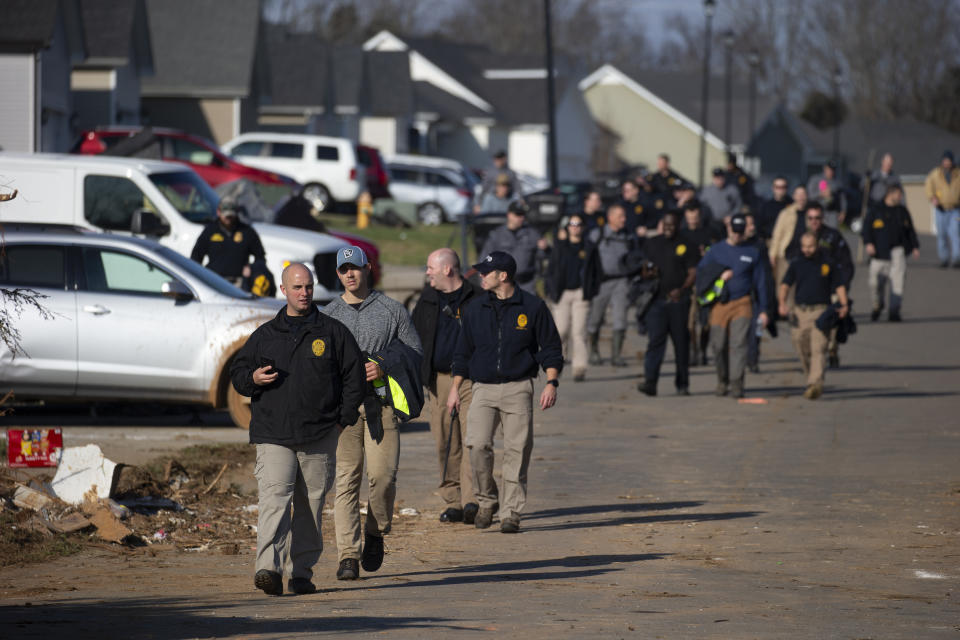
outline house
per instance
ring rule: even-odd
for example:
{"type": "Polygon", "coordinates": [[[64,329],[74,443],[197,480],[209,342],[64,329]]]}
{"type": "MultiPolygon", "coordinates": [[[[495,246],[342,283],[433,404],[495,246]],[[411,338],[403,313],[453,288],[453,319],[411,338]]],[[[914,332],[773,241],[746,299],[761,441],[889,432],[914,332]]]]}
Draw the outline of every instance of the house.
{"type": "Polygon", "coordinates": [[[70,89],[72,67],[86,58],[78,0],[4,0],[0,5],[0,148],[7,151],[65,151],[72,141],[71,117],[73,113],[73,102],[70,89]]]}
{"type": "MultiPolygon", "coordinates": [[[[673,169],[689,180],[699,180],[702,106],[702,75],[697,71],[667,71],[637,70],[629,74],[610,64],[605,64],[579,82],[579,88],[594,120],[604,133],[598,140],[594,161],[597,170],[615,170],[627,165],[642,164],[653,168],[659,154],[665,152],[670,155],[673,169]]],[[[707,177],[713,167],[726,165],[726,151],[742,152],[749,138],[749,86],[738,77],[732,84],[731,98],[731,134],[729,140],[723,139],[726,120],[726,106],[723,77],[710,78],[710,96],[707,113],[705,173],[707,177]]],[[[755,107],[759,117],[766,113],[774,106],[767,98],[758,98],[755,107]]]]}
{"type": "MultiPolygon", "coordinates": [[[[265,72],[261,65],[264,59],[259,50],[260,0],[231,0],[228,7],[221,0],[147,0],[147,14],[153,51],[154,76],[142,79],[143,124],[176,128],[207,137],[221,145],[243,131],[256,129],[259,98],[254,88],[264,85],[258,77],[265,72]]],[[[300,68],[305,69],[310,65],[302,64],[300,68]]]]}
{"type": "Polygon", "coordinates": [[[86,56],[83,61],[74,65],[70,78],[75,116],[72,126],[80,130],[106,125],[139,124],[141,107],[140,78],[153,74],[152,46],[144,0],[80,0],[81,19],[86,50],[86,56]]]}
{"type": "MultiPolygon", "coordinates": [[[[406,38],[382,31],[363,44],[364,52],[405,54],[412,93],[412,110],[402,113],[404,105],[398,104],[385,108],[370,102],[371,112],[362,114],[360,122],[360,141],[390,152],[423,152],[457,159],[471,167],[487,167],[493,152],[507,150],[511,167],[519,172],[542,178],[547,175],[548,120],[546,91],[547,73],[540,59],[499,56],[485,47],[445,41],[438,38],[406,38]]],[[[570,65],[560,65],[555,80],[559,179],[579,179],[590,175],[590,141],[595,128],[574,82],[570,65]]],[[[384,70],[368,78],[374,96],[389,94],[388,90],[376,88],[379,83],[397,82],[384,70]]],[[[404,65],[396,58],[376,62],[394,69],[402,69],[404,65]]],[[[403,100],[408,95],[403,86],[403,100]]]]}

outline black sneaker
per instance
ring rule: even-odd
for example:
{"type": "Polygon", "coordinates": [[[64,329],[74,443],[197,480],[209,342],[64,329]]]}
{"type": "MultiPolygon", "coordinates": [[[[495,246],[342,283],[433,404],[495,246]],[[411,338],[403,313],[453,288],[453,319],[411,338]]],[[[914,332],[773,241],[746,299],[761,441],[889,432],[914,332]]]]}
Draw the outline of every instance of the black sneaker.
{"type": "Polygon", "coordinates": [[[888,322],[901,322],[902,320],[901,316],[899,311],[891,311],[888,316],[888,322]]]}
{"type": "Polygon", "coordinates": [[[870,316],[870,320],[874,322],[877,321],[880,316],[882,311],[882,307],[877,307],[872,310],[870,316]]]}
{"type": "Polygon", "coordinates": [[[745,397],[744,389],[742,385],[741,385],[735,383],[731,385],[730,392],[730,396],[735,399],[739,399],[745,397]]]}
{"type": "Polygon", "coordinates": [[[485,529],[490,527],[492,523],[494,510],[492,509],[480,507],[475,518],[475,527],[479,529],[485,529]]]}
{"type": "Polygon", "coordinates": [[[501,523],[501,533],[515,533],[519,532],[520,525],[519,524],[519,518],[512,516],[504,519],[501,523]]]}
{"type": "Polygon", "coordinates": [[[375,572],[381,567],[384,555],[383,537],[369,534],[365,534],[365,540],[361,558],[361,565],[366,572],[375,572]]]}
{"type": "Polygon", "coordinates": [[[682,396],[690,396],[689,388],[685,387],[681,387],[676,390],[677,395],[682,396]]]}
{"type": "Polygon", "coordinates": [[[461,509],[450,507],[443,511],[440,515],[439,520],[444,523],[461,522],[464,518],[464,513],[461,509]]]}
{"type": "Polygon", "coordinates": [[[642,382],[637,385],[637,390],[644,394],[648,396],[655,397],[657,394],[657,390],[655,385],[648,382],[642,382]]]}
{"type": "Polygon", "coordinates": [[[312,594],[317,592],[317,588],[309,579],[303,578],[293,578],[288,581],[287,586],[287,591],[297,594],[312,594]]]}
{"type": "Polygon", "coordinates": [[[283,594],[282,576],[278,573],[273,571],[263,569],[256,572],[254,580],[255,587],[262,590],[264,594],[278,596],[283,594]]]}
{"type": "Polygon", "coordinates": [[[348,559],[341,560],[336,574],[337,580],[357,580],[359,576],[359,564],[357,559],[347,558],[348,559]]]}
{"type": "Polygon", "coordinates": [[[466,524],[474,524],[479,508],[478,503],[467,503],[463,509],[463,522],[466,524]]]}

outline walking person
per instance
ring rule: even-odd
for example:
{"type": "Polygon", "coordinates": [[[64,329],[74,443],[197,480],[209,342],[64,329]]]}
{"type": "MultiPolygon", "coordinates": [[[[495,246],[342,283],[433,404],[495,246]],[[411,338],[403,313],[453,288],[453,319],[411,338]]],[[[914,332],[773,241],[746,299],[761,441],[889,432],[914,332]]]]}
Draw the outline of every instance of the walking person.
{"type": "Polygon", "coordinates": [[[590,302],[584,298],[583,281],[587,250],[584,238],[585,226],[583,215],[573,214],[566,225],[565,239],[556,241],[550,253],[546,279],[546,288],[548,296],[552,302],[551,309],[558,333],[567,346],[565,351],[572,359],[574,381],[579,382],[585,379],[588,361],[586,330],[586,324],[590,306],[590,302]]]}
{"type": "Polygon", "coordinates": [[[359,419],[345,426],[338,440],[336,470],[335,524],[339,561],[337,579],[350,580],[359,578],[359,563],[368,573],[380,569],[384,553],[383,536],[390,532],[393,514],[400,446],[397,415],[377,390],[385,390],[385,372],[370,357],[392,347],[392,343],[400,342],[416,354],[422,354],[421,343],[404,305],[369,287],[371,268],[361,247],[342,247],[337,253],[337,275],[345,291],[323,308],[322,313],[342,322],[353,335],[365,357],[364,367],[366,384],[364,400],[359,419]],[[360,487],[363,473],[366,462],[369,493],[361,554],[360,487]]]}
{"type": "MultiPolygon", "coordinates": [[[[711,246],[722,238],[718,229],[708,221],[703,219],[701,205],[698,200],[691,200],[684,206],[684,226],[679,235],[690,250],[695,250],[697,263],[702,259],[711,246]]],[[[697,303],[695,294],[691,291],[691,302],[688,326],[691,339],[690,361],[694,366],[707,364],[708,358],[707,354],[709,342],[709,313],[710,309],[697,303]]]]}
{"type": "Polygon", "coordinates": [[[840,305],[837,313],[842,319],[849,311],[849,304],[842,276],[836,265],[820,252],[815,233],[805,232],[801,238],[801,255],[790,263],[778,293],[780,315],[789,318],[792,341],[801,361],[806,381],[805,398],[815,400],[822,395],[829,338],[817,325],[817,321],[827,309],[833,295],[838,297],[840,305]],[[793,308],[788,305],[787,296],[791,287],[796,287],[793,308]]]}
{"type": "Polygon", "coordinates": [[[888,321],[900,322],[906,270],[906,256],[910,255],[915,259],[919,257],[919,241],[909,212],[902,204],[902,188],[898,183],[887,187],[887,192],[881,204],[870,209],[864,221],[862,235],[866,252],[870,259],[868,280],[872,306],[871,320],[876,321],[884,309],[888,281],[891,289],[888,321]]]}
{"type": "Polygon", "coordinates": [[[626,228],[626,214],[622,205],[614,204],[607,209],[607,225],[593,230],[588,238],[590,247],[585,268],[585,281],[586,297],[590,298],[590,308],[587,321],[587,330],[590,352],[589,365],[599,365],[604,362],[599,352],[599,335],[606,311],[610,306],[612,330],[611,365],[615,367],[627,366],[621,355],[627,327],[629,281],[627,268],[624,262],[624,257],[639,246],[636,236],[626,228]]]}
{"type": "Polygon", "coordinates": [[[427,398],[430,409],[430,429],[435,438],[441,473],[440,495],[445,507],[440,516],[440,522],[473,524],[479,507],[475,501],[469,456],[465,450],[467,418],[471,399],[471,381],[463,378],[458,389],[461,405],[459,413],[453,415],[447,410],[446,403],[453,380],[452,368],[456,346],[461,330],[463,309],[482,291],[462,277],[459,258],[452,249],[442,248],[431,253],[427,260],[427,282],[412,313],[412,320],[423,347],[422,377],[427,387],[427,398]]]}
{"type": "Polygon", "coordinates": [[[960,168],[956,167],[953,153],[948,150],[943,153],[940,166],[930,172],[925,181],[925,188],[927,196],[935,210],[937,249],[941,268],[953,267],[960,268],[960,168]]]}
{"type": "Polygon", "coordinates": [[[559,374],[563,365],[561,342],[548,308],[542,300],[515,285],[516,262],[505,252],[493,252],[473,267],[482,275],[482,286],[485,291],[469,304],[463,316],[463,327],[454,359],[454,379],[447,402],[448,410],[460,409],[459,384],[465,379],[471,379],[473,396],[468,417],[467,444],[475,476],[476,492],[480,508],[475,520],[476,529],[491,527],[494,513],[500,511],[501,533],[515,533],[519,531],[521,516],[527,500],[528,469],[533,445],[533,408],[534,382],[539,368],[545,370],[547,381],[539,397],[539,407],[546,411],[556,403],[559,374]],[[499,423],[503,429],[502,496],[494,479],[494,436],[499,423]]]}
{"type": "Polygon", "coordinates": [[[642,249],[643,255],[654,266],[659,282],[658,291],[645,316],[649,340],[644,363],[644,380],[638,386],[638,390],[649,396],[657,396],[657,384],[662,363],[665,353],[668,334],[672,343],[676,362],[675,387],[678,395],[689,395],[689,359],[690,337],[688,326],[691,300],[691,288],[694,283],[699,254],[695,247],[689,245],[678,235],[679,217],[676,212],[667,212],[662,221],[662,235],[646,240],[642,249]]]}
{"type": "Polygon", "coordinates": [[[523,201],[515,200],[508,205],[506,223],[491,230],[483,245],[481,255],[488,255],[496,250],[511,254],[518,266],[517,281],[520,287],[536,296],[536,280],[541,260],[548,245],[537,230],[528,224],[526,217],[529,208],[523,201]]]}
{"type": "Polygon", "coordinates": [[[255,472],[258,484],[258,519],[254,585],[269,595],[283,594],[282,575],[288,573],[288,591],[299,594],[313,593],[312,570],[323,550],[321,523],[325,497],[334,480],[335,454],[342,427],[356,422],[365,387],[361,352],[352,334],[339,322],[319,313],[313,303],[313,275],[303,264],[293,263],[282,272],[281,289],[288,302],[275,318],[257,329],[241,349],[230,367],[231,382],[239,393],[252,398],[249,441],[257,446],[255,472]]]}
{"type": "MultiPolygon", "coordinates": [[[[720,275],[728,295],[728,300],[714,302],[710,315],[710,343],[715,358],[718,383],[716,393],[720,397],[729,393],[735,398],[744,397],[744,377],[747,355],[747,336],[753,314],[751,291],[756,291],[759,300],[768,300],[765,271],[768,267],[757,247],[740,245],[744,238],[747,225],[746,216],[738,213],[731,217],[727,239],[714,244],[698,265],[698,272],[714,265],[724,268],[720,275]]],[[[757,325],[765,328],[769,317],[764,310],[757,315],[757,325]]]]}

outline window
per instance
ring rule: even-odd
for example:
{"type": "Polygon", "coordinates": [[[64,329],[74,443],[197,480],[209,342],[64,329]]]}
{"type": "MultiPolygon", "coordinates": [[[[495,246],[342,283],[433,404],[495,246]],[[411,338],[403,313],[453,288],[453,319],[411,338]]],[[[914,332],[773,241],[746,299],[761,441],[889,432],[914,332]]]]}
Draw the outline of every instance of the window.
{"type": "Polygon", "coordinates": [[[214,158],[214,152],[196,143],[181,139],[172,139],[173,147],[173,156],[177,159],[186,162],[201,165],[209,165],[213,164],[214,158]]]}
{"type": "Polygon", "coordinates": [[[7,245],[0,261],[0,284],[7,285],[61,289],[65,289],[65,274],[64,270],[65,260],[63,247],[54,246],[30,245],[7,245]]]}
{"type": "Polygon", "coordinates": [[[318,145],[316,148],[316,159],[320,161],[339,161],[339,151],[337,147],[318,145]]]}
{"type": "Polygon", "coordinates": [[[233,148],[230,155],[235,156],[262,156],[265,143],[261,141],[249,141],[241,143],[233,148]]]}
{"type": "Polygon", "coordinates": [[[82,252],[84,272],[86,276],[87,290],[98,292],[161,296],[163,283],[175,280],[172,276],[146,260],[123,252],[92,248],[84,248],[82,252]]]}
{"type": "Polygon", "coordinates": [[[194,172],[190,170],[181,172],[161,172],[150,174],[150,180],[175,208],[189,221],[199,223],[206,223],[212,221],[216,216],[216,211],[219,200],[217,193],[194,172]]]}
{"type": "Polygon", "coordinates": [[[270,157],[281,158],[303,159],[303,145],[294,143],[280,143],[274,142],[271,146],[270,157]]]}
{"type": "Polygon", "coordinates": [[[406,183],[418,184],[422,182],[422,175],[419,170],[405,167],[391,166],[390,171],[391,178],[393,181],[406,183]]]}
{"type": "Polygon", "coordinates": [[[130,231],[132,214],[139,209],[147,209],[159,215],[157,208],[131,179],[112,176],[89,175],[84,178],[84,216],[87,221],[101,229],[130,231]]]}
{"type": "Polygon", "coordinates": [[[453,180],[443,174],[431,172],[427,172],[426,175],[428,184],[438,186],[456,187],[457,186],[453,180]]]}

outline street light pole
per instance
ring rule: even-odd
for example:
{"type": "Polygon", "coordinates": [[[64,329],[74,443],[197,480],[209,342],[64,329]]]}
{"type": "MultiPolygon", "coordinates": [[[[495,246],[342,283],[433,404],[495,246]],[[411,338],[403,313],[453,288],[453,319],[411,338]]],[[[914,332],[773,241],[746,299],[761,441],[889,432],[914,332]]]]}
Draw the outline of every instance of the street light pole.
{"type": "Polygon", "coordinates": [[[842,77],[842,71],[839,65],[834,68],[833,79],[833,83],[836,118],[834,127],[833,144],[833,160],[839,164],[839,139],[841,119],[840,94],[839,87],[842,77]]]}
{"type": "Polygon", "coordinates": [[[725,139],[727,151],[730,151],[732,143],[732,49],[735,42],[735,35],[732,30],[727,30],[724,34],[725,56],[725,139]]]}
{"type": "Polygon", "coordinates": [[[748,56],[748,62],[750,70],[750,85],[748,127],[748,143],[755,131],[756,100],[757,78],[757,72],[760,60],[758,50],[752,49],[748,56]]]}
{"type": "Polygon", "coordinates": [[[546,49],[547,95],[548,123],[548,159],[549,177],[551,188],[556,189],[558,185],[557,162],[557,145],[556,134],[555,101],[554,72],[551,15],[551,0],[544,0],[545,39],[546,49]]]}
{"type": "Polygon", "coordinates": [[[702,92],[701,128],[699,162],[699,185],[703,187],[705,178],[706,146],[706,135],[708,120],[709,82],[710,55],[712,35],[712,21],[715,5],[715,0],[704,0],[705,26],[705,47],[703,67],[702,92]]]}

